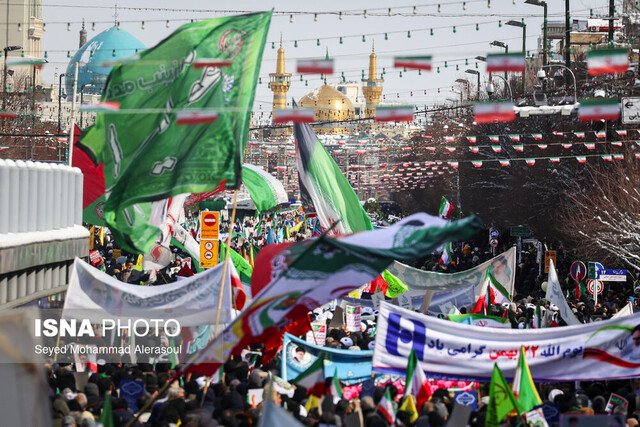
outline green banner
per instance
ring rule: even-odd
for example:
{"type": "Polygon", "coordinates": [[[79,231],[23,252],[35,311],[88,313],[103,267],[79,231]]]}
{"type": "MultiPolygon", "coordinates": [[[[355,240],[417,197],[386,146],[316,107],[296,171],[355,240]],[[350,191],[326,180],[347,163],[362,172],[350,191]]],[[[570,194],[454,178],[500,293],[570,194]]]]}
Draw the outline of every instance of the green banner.
{"type": "Polygon", "coordinates": [[[218,18],[184,25],[157,46],[141,53],[139,59],[118,64],[111,73],[101,101],[119,103],[119,111],[106,111],[97,115],[96,122],[81,138],[81,144],[96,163],[104,162],[107,201],[104,206],[105,220],[119,243],[129,250],[147,253],[161,231],[153,224],[151,202],[183,193],[197,193],[212,190],[224,179],[228,188],[236,188],[241,182],[242,155],[246,142],[260,64],[271,17],[271,12],[218,18]],[[199,118],[196,123],[177,121],[186,115],[199,118]],[[215,122],[203,122],[214,113],[218,113],[215,122]]]}

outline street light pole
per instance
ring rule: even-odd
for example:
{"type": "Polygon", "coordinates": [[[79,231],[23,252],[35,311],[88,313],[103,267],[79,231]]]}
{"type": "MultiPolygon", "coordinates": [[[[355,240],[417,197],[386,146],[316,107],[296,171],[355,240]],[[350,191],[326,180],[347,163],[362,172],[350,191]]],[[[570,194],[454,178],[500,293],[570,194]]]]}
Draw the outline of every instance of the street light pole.
{"type": "Polygon", "coordinates": [[[570,48],[571,44],[570,35],[571,31],[570,14],[570,0],[565,0],[565,65],[570,68],[571,66],[570,48]]]}
{"type": "Polygon", "coordinates": [[[65,73],[61,73],[59,77],[59,84],[58,105],[58,135],[60,135],[61,131],[61,98],[62,94],[61,89],[61,82],[63,77],[67,76],[67,74],[65,73]]]}
{"type": "MultiPolygon", "coordinates": [[[[82,85],[80,89],[81,99],[81,107],[83,103],[84,92],[84,88],[88,86],[92,86],[92,84],[90,83],[86,83],[82,85]]],[[[83,128],[83,112],[81,108],[80,113],[80,128],[83,128]]]]}
{"type": "Polygon", "coordinates": [[[559,64],[553,64],[549,65],[543,65],[542,68],[546,68],[559,67],[563,68],[567,70],[571,73],[573,79],[574,87],[574,105],[577,101],[577,84],[576,80],[575,75],[571,69],[563,65],[559,64]]]}
{"type": "Polygon", "coordinates": [[[467,69],[465,72],[469,74],[473,74],[477,75],[477,86],[478,84],[477,91],[477,99],[479,102],[480,98],[480,72],[476,70],[471,69],[467,69]]]}
{"type": "Polygon", "coordinates": [[[523,32],[522,50],[522,54],[525,55],[525,67],[522,74],[522,84],[523,98],[526,93],[526,24],[523,18],[520,22],[512,20],[506,21],[506,25],[518,27],[522,28],[523,32]]]}
{"type": "Polygon", "coordinates": [[[542,6],[544,10],[543,33],[543,65],[547,65],[548,61],[547,37],[548,22],[547,15],[547,2],[540,0],[525,0],[525,4],[531,4],[535,5],[542,6]]]}

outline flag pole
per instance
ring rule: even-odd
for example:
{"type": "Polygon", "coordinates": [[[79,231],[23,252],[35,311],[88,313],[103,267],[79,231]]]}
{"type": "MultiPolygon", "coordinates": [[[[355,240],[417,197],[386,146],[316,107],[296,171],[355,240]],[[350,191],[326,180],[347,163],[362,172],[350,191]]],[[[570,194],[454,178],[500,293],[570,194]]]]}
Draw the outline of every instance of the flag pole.
{"type": "MultiPolygon", "coordinates": [[[[230,244],[232,236],[233,230],[233,226],[235,219],[237,205],[238,193],[238,189],[236,189],[234,193],[234,202],[233,206],[232,213],[229,225],[229,230],[227,240],[227,246],[225,255],[225,259],[223,268],[221,284],[217,306],[216,320],[215,325],[215,332],[217,336],[218,330],[224,289],[226,280],[226,274],[228,269],[228,265],[230,252],[230,244]]],[[[232,301],[234,306],[236,305],[233,298],[232,296],[232,301]]]]}
{"type": "Polygon", "coordinates": [[[68,165],[72,167],[73,149],[74,140],[75,132],[75,117],[76,97],[78,77],[78,68],[79,62],[76,62],[74,75],[72,97],[71,120],[71,126],[69,131],[68,144],[69,155],[68,156],[68,165]]]}

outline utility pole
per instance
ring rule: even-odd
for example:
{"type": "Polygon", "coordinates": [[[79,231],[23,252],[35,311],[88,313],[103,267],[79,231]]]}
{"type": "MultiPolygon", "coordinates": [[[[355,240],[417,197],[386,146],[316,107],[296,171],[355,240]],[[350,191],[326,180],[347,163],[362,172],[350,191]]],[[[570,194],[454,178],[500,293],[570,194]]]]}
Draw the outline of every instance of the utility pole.
{"type": "Polygon", "coordinates": [[[608,41],[609,43],[613,42],[614,30],[614,19],[615,7],[614,0],[610,0],[609,5],[609,16],[608,21],[609,19],[608,32],[608,41]]]}

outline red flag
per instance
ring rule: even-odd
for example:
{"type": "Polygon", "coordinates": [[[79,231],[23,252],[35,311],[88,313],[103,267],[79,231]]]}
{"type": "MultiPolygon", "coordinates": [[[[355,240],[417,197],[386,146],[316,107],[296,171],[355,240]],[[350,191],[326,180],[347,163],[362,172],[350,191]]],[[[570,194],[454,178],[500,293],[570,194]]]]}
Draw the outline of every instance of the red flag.
{"type": "Polygon", "coordinates": [[[83,209],[92,204],[105,193],[105,180],[103,163],[98,161],[99,165],[95,167],[95,163],[82,148],[79,140],[82,133],[81,129],[76,125],[74,129],[74,142],[72,164],[73,167],[77,167],[82,171],[83,177],[83,209]]]}

